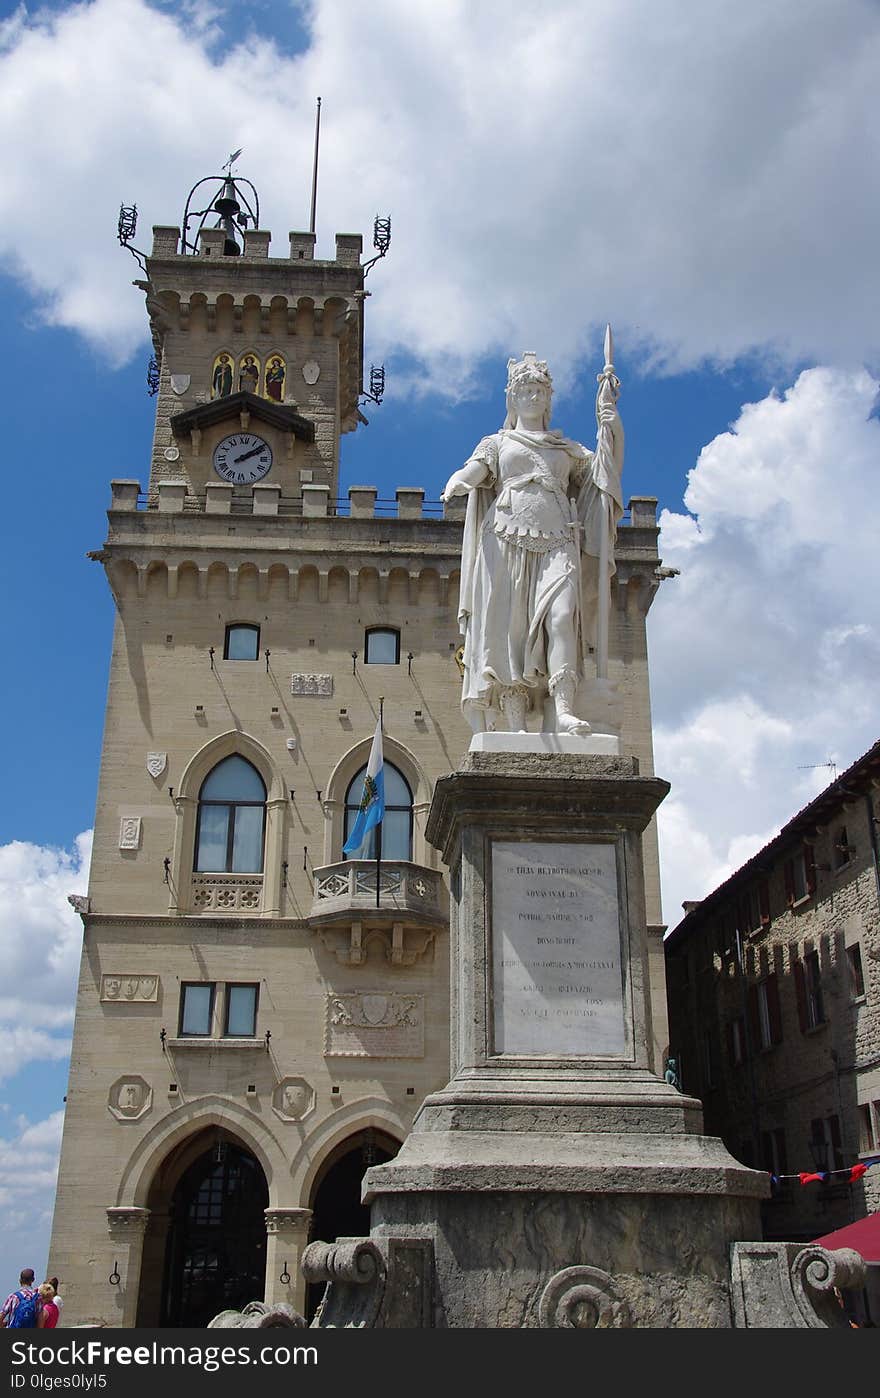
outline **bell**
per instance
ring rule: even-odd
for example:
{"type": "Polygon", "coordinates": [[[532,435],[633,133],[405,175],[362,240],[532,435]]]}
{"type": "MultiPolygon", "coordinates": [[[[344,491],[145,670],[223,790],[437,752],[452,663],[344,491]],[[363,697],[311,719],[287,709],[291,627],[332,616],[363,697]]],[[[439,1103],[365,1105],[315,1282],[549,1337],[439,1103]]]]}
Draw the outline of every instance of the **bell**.
{"type": "Polygon", "coordinates": [[[224,183],[223,189],[221,194],[214,203],[213,208],[224,219],[233,217],[239,213],[241,207],[237,198],[234,183],[228,178],[224,183]]]}

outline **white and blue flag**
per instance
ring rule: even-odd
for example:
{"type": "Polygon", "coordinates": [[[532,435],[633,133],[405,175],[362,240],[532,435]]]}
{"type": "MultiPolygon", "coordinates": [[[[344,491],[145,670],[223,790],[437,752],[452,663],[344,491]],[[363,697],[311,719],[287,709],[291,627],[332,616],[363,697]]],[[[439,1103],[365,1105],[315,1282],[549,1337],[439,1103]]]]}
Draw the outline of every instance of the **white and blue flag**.
{"type": "Polygon", "coordinates": [[[383,821],[385,809],[383,743],[382,738],[382,720],[380,716],[375,733],[366,770],[362,797],[357,816],[348,839],[343,847],[345,855],[353,855],[364,843],[370,831],[383,821]]]}

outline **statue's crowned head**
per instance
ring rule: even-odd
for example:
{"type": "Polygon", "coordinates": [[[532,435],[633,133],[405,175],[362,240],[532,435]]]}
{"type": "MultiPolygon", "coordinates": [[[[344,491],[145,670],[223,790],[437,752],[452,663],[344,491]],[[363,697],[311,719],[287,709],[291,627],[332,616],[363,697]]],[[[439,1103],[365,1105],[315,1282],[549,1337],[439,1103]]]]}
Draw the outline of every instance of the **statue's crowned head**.
{"type": "Polygon", "coordinates": [[[517,360],[512,358],[508,360],[508,375],[506,395],[507,416],[504,424],[505,428],[511,428],[515,426],[518,414],[514,398],[517,390],[526,385],[537,384],[546,389],[546,409],[543,425],[545,432],[549,426],[552,394],[552,379],[546,361],[539,360],[534,351],[525,351],[521,359],[517,360]]]}

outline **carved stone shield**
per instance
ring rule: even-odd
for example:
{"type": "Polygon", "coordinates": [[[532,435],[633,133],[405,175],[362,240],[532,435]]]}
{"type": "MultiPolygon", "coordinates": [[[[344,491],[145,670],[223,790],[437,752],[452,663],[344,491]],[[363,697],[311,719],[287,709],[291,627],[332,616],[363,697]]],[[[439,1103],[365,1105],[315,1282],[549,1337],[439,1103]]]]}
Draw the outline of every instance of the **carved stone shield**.
{"type": "Polygon", "coordinates": [[[191,381],[191,374],[171,374],[170,377],[171,386],[174,393],[179,396],[185,393],[189,388],[191,381]]]}
{"type": "Polygon", "coordinates": [[[365,1021],[372,1025],[380,1025],[385,1020],[389,1006],[388,996],[376,994],[366,994],[362,996],[361,1005],[365,1021]]]}
{"type": "Polygon", "coordinates": [[[320,366],[315,360],[311,360],[302,365],[302,374],[305,381],[310,386],[316,383],[320,375],[320,366]]]}
{"type": "Polygon", "coordinates": [[[155,779],[161,776],[165,769],[167,764],[167,752],[152,752],[148,753],[146,766],[149,774],[155,779]]]}

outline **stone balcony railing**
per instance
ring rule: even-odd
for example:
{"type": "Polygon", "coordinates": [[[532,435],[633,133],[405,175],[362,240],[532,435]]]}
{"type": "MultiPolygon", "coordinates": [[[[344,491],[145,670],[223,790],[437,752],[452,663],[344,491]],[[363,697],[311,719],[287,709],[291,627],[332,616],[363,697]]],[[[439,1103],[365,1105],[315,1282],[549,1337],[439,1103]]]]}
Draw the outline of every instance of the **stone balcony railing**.
{"type": "Polygon", "coordinates": [[[390,922],[400,921],[443,922],[447,915],[447,897],[441,873],[423,866],[405,861],[382,861],[379,867],[379,901],[376,895],[377,863],[371,860],[351,860],[316,868],[313,872],[313,899],[309,921],[322,923],[352,919],[385,919],[390,922]]]}
{"type": "Polygon", "coordinates": [[[257,914],[261,912],[263,899],[263,874],[194,873],[192,877],[191,908],[194,913],[215,913],[257,914]]]}

